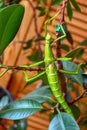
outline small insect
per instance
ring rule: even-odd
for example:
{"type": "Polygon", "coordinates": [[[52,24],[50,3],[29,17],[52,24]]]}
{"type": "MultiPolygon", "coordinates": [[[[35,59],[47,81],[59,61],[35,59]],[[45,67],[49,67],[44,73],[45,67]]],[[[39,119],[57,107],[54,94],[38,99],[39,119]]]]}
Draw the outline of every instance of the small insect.
{"type": "MultiPolygon", "coordinates": [[[[61,31],[63,35],[62,35],[56,39],[52,41],[52,38],[50,34],[47,34],[47,23],[55,18],[59,13],[59,11],[55,16],[50,19],[48,19],[45,23],[45,55],[44,60],[36,63],[26,67],[31,67],[36,66],[40,64],[45,63],[45,71],[29,79],[27,74],[25,70],[24,73],[24,75],[26,82],[30,82],[33,81],[39,77],[46,73],[46,74],[48,81],[50,87],[53,94],[58,102],[59,103],[60,103],[62,107],[65,111],[66,112],[72,116],[74,117],[72,112],[70,108],[64,98],[61,90],[60,83],[58,75],[58,71],[56,65],[55,66],[55,61],[60,60],[71,60],[71,58],[64,57],[62,58],[55,58],[53,55],[51,47],[51,43],[63,38],[67,35],[66,34],[62,26],[62,23],[61,25],[57,25],[56,28],[57,31],[61,31]]],[[[75,72],[70,72],[65,70],[61,70],[61,72],[71,74],[75,74],[79,73],[77,71],[75,72]]]]}

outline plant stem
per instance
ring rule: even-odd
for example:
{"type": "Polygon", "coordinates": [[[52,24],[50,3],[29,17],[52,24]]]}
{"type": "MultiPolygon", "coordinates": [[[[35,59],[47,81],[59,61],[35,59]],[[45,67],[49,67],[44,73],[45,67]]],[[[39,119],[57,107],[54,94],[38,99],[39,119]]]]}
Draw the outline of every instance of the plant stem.
{"type": "Polygon", "coordinates": [[[10,69],[14,70],[18,70],[29,71],[44,71],[46,69],[42,68],[35,68],[37,67],[33,68],[26,67],[16,66],[9,66],[2,64],[1,63],[0,68],[5,68],[7,70],[12,70],[10,69]]]}
{"type": "MultiPolygon", "coordinates": [[[[29,0],[28,1],[32,9],[34,14],[33,13],[34,22],[34,26],[36,35],[36,39],[38,39],[40,35],[39,34],[38,30],[37,21],[36,10],[33,5],[31,1],[29,0]]],[[[42,53],[41,47],[40,46],[40,42],[38,41],[36,42],[38,46],[38,51],[40,59],[42,59],[43,58],[42,53]]]]}

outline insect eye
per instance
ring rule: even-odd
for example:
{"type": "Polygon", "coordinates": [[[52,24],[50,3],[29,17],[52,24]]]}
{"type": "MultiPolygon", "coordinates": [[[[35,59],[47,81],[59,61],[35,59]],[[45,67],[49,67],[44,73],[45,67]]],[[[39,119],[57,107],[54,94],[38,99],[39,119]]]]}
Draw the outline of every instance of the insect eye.
{"type": "Polygon", "coordinates": [[[56,32],[61,32],[61,28],[59,24],[57,24],[56,27],[56,32]]]}

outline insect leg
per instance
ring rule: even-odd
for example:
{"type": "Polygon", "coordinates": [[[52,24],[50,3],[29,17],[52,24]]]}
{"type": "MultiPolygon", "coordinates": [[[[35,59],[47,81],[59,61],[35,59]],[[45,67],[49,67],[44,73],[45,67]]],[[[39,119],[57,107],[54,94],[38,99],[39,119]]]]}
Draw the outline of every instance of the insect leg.
{"type": "Polygon", "coordinates": [[[54,18],[55,19],[56,16],[57,18],[57,14],[58,16],[61,10],[59,10],[54,16],[47,20],[46,21],[44,25],[45,37],[47,34],[47,23],[51,22],[54,18]]]}
{"type": "Polygon", "coordinates": [[[34,81],[38,80],[41,76],[45,74],[45,71],[40,73],[40,74],[37,75],[32,77],[33,78],[29,78],[27,72],[25,71],[23,71],[25,80],[27,81],[25,82],[32,83],[34,81]]]}
{"type": "Polygon", "coordinates": [[[41,64],[45,62],[43,61],[42,61],[29,65],[21,65],[20,67],[30,68],[36,66],[40,65],[41,64]]]}
{"type": "Polygon", "coordinates": [[[59,69],[58,71],[62,73],[69,74],[73,74],[71,75],[78,74],[82,64],[79,64],[77,67],[76,71],[72,71],[59,69]]]}
{"type": "Polygon", "coordinates": [[[64,35],[62,35],[53,41],[53,42],[57,42],[56,41],[65,37],[66,37],[66,34],[62,26],[63,25],[56,25],[56,29],[57,27],[59,31],[61,28],[61,30],[63,34],[64,35]]]}

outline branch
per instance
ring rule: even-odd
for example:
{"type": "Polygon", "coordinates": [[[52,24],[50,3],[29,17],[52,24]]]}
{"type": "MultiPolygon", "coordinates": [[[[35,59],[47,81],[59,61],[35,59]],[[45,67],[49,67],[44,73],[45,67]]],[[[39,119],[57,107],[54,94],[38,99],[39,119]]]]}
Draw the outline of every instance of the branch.
{"type": "MultiPolygon", "coordinates": [[[[66,81],[63,73],[58,72],[58,76],[60,80],[61,88],[64,95],[65,99],[67,99],[67,94],[66,89],[65,85],[66,87],[66,81]]],[[[61,50],[60,41],[59,39],[56,43],[56,57],[59,58],[61,57],[61,50]]],[[[61,61],[56,62],[58,63],[58,69],[63,69],[63,66],[61,61]]],[[[57,32],[56,35],[57,38],[60,37],[60,33],[57,32]]]]}
{"type": "MultiPolygon", "coordinates": [[[[31,1],[29,0],[28,1],[32,9],[34,14],[33,13],[34,22],[34,26],[36,34],[36,39],[40,38],[39,37],[39,33],[38,30],[37,21],[36,10],[33,5],[31,1]]],[[[38,41],[36,42],[38,46],[38,50],[40,58],[40,59],[44,58],[42,56],[41,46],[40,48],[40,42],[38,41]]]]}
{"type": "Polygon", "coordinates": [[[67,104],[71,105],[83,98],[87,91],[86,89],[82,94],[73,100],[73,101],[67,104]]]}
{"type": "Polygon", "coordinates": [[[61,13],[60,24],[65,22],[64,18],[65,14],[65,8],[68,1],[69,0],[63,0],[62,8],[61,13]]]}
{"type": "Polygon", "coordinates": [[[42,68],[32,68],[19,66],[11,66],[3,65],[4,64],[0,65],[0,68],[5,68],[7,70],[17,70],[30,71],[44,71],[46,69],[42,68]]]}

